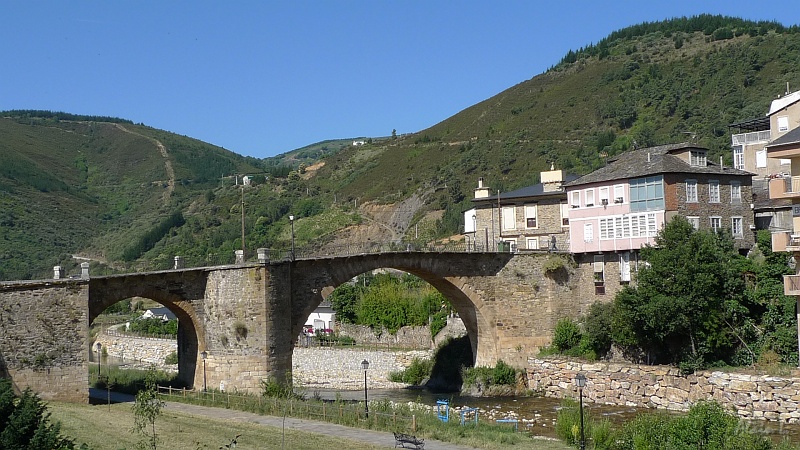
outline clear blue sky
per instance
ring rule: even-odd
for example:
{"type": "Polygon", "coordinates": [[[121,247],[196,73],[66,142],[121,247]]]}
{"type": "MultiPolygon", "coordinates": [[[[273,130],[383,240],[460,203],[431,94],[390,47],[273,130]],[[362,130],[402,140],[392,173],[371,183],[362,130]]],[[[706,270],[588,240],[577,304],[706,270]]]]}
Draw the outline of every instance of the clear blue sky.
{"type": "Polygon", "coordinates": [[[114,116],[207,141],[240,154],[263,158],[327,139],[415,132],[433,125],[478,102],[545,71],[569,51],[598,41],[613,31],[642,22],[707,13],[757,20],[776,20],[786,25],[800,23],[800,8],[747,1],[533,1],[383,1],[379,0],[321,1],[8,1],[0,6],[0,48],[5,62],[0,70],[0,109],[46,109],[80,114],[114,116]]]}

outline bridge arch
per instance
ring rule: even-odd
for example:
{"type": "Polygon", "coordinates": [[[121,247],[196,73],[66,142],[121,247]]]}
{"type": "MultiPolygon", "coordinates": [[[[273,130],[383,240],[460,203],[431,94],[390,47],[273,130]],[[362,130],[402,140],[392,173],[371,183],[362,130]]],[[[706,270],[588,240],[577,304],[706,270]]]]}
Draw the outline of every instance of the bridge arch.
{"type": "Polygon", "coordinates": [[[203,299],[205,284],[205,273],[197,271],[188,271],[148,275],[145,282],[145,275],[141,275],[142,279],[136,280],[136,275],[100,277],[91,279],[89,293],[89,307],[88,324],[92,323],[105,309],[121,300],[136,297],[151,299],[168,308],[178,319],[177,349],[178,359],[178,379],[188,386],[193,386],[199,363],[196,356],[206,347],[203,320],[198,314],[197,302],[203,299]]]}
{"type": "Polygon", "coordinates": [[[391,268],[410,273],[424,280],[444,295],[459,314],[466,327],[472,348],[475,365],[495,365],[498,356],[495,328],[494,309],[485,307],[493,296],[491,283],[480,283],[494,276],[507,264],[511,257],[506,254],[482,254],[446,253],[433,255],[423,252],[398,252],[375,255],[362,255],[345,258],[333,258],[328,260],[296,261],[292,271],[292,295],[293,313],[291,326],[292,336],[297,336],[301,331],[306,319],[323,300],[337,287],[363,273],[382,268],[391,268]]]}

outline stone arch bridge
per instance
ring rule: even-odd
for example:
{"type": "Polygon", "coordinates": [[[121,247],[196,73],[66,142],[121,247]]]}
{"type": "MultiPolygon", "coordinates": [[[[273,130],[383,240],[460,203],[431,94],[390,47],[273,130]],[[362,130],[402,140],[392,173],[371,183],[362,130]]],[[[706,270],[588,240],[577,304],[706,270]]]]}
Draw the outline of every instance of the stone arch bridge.
{"type": "Polygon", "coordinates": [[[227,389],[260,393],[260,381],[267,378],[283,380],[292,369],[292,349],[306,319],[333,289],[358,275],[379,268],[393,268],[412,273],[436,287],[452,304],[466,325],[477,365],[493,365],[500,359],[522,367],[527,357],[549,342],[552,330],[559,317],[575,317],[586,305],[573,295],[575,279],[566,269],[547,274],[543,266],[549,254],[475,253],[438,253],[407,251],[351,256],[267,262],[70,279],[9,282],[0,283],[0,376],[10,377],[18,390],[29,387],[44,398],[84,402],[88,400],[88,370],[90,346],[89,325],[103,310],[121,300],[133,297],[150,298],[169,308],[179,319],[178,342],[179,378],[191,386],[202,389],[205,375],[208,387],[224,383],[227,389]],[[204,361],[199,356],[204,350],[208,356],[204,361]]]}

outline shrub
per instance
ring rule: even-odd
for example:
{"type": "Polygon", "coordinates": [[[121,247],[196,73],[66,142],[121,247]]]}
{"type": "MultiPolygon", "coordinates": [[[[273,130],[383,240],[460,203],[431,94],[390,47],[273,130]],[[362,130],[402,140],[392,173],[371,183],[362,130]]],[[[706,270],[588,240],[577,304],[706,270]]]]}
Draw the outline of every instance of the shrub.
{"type": "Polygon", "coordinates": [[[164,363],[168,365],[171,365],[178,364],[178,356],[176,351],[173,351],[165,357],[165,359],[164,363]]]}
{"type": "Polygon", "coordinates": [[[390,381],[406,383],[415,385],[419,385],[423,380],[429,377],[433,366],[433,361],[429,359],[414,358],[409,366],[403,370],[398,372],[391,372],[389,377],[390,381]]]}
{"type": "Polygon", "coordinates": [[[502,385],[515,385],[517,376],[517,370],[504,362],[505,361],[499,360],[497,364],[494,368],[492,374],[494,383],[502,385]]]}
{"type": "Polygon", "coordinates": [[[577,346],[580,342],[581,338],[581,334],[579,328],[571,319],[563,318],[558,321],[554,331],[553,344],[559,351],[563,352],[577,346]]]}

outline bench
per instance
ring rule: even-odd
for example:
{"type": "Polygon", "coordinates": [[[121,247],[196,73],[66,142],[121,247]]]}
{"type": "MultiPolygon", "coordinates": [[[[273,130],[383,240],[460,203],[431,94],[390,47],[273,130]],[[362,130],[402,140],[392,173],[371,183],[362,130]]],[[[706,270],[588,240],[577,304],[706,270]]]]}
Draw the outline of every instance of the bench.
{"type": "Polygon", "coordinates": [[[513,424],[515,433],[517,430],[518,432],[518,420],[516,419],[498,419],[497,418],[496,423],[508,423],[513,424]]]}
{"type": "MultiPolygon", "coordinates": [[[[420,450],[424,449],[424,439],[420,439],[415,436],[410,435],[401,433],[394,432],[395,442],[396,440],[395,448],[399,446],[406,448],[405,444],[409,444],[414,446],[413,448],[420,450]]],[[[411,446],[407,448],[412,448],[411,446]]]]}

